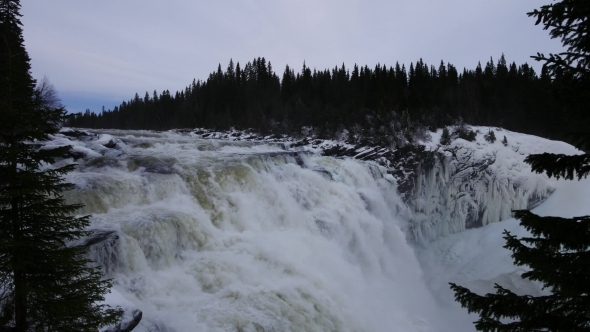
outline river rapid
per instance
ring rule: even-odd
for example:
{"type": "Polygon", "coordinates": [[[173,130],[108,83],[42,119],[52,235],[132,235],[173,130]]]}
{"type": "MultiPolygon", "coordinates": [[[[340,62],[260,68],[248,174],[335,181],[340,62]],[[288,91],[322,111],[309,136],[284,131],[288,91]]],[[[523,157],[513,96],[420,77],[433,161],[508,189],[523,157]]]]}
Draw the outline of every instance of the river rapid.
{"type": "Polygon", "coordinates": [[[259,142],[235,142],[198,138],[189,134],[139,131],[89,131],[92,135],[74,141],[74,150],[85,156],[77,161],[77,170],[67,175],[66,180],[76,184],[76,189],[66,193],[67,202],[81,202],[86,206],[77,213],[92,215],[92,229],[97,235],[89,250],[91,256],[114,283],[114,288],[143,312],[143,318],[135,332],[236,331],[409,331],[448,331],[450,327],[425,284],[422,271],[406,235],[405,208],[397,194],[395,182],[377,164],[322,156],[312,151],[289,149],[288,145],[259,142]]]}

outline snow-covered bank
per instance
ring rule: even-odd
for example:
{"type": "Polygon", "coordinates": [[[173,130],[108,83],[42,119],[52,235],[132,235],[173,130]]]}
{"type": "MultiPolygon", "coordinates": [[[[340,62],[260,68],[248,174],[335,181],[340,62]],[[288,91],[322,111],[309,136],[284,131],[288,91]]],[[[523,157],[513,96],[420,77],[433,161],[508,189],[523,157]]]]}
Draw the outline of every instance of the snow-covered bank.
{"type": "Polygon", "coordinates": [[[546,199],[554,189],[546,175],[533,173],[530,166],[524,163],[524,159],[530,154],[547,152],[551,153],[578,154],[582,152],[568,144],[496,128],[480,127],[472,127],[478,134],[473,142],[458,138],[443,146],[439,145],[442,129],[432,134],[432,141],[423,143],[427,151],[436,152],[428,156],[416,168],[412,178],[413,186],[406,200],[414,212],[410,225],[415,238],[424,242],[471,228],[478,227],[510,218],[512,209],[532,209],[546,199]],[[492,143],[485,140],[484,134],[493,129],[498,140],[492,143]],[[501,143],[505,136],[507,144],[501,143]]]}
{"type": "MultiPolygon", "coordinates": [[[[540,284],[521,279],[520,275],[524,272],[523,267],[516,267],[513,263],[510,251],[502,247],[505,243],[502,232],[506,230],[519,237],[530,235],[519,224],[518,220],[511,218],[500,222],[487,225],[481,228],[467,230],[463,232],[436,239],[432,242],[417,248],[417,254],[422,266],[427,284],[442,307],[446,308],[447,314],[464,327],[461,331],[474,331],[473,325],[470,323],[478,318],[474,315],[468,316],[455,300],[447,283],[452,282],[469,288],[473,291],[482,294],[495,292],[493,285],[497,283],[519,294],[526,294],[537,296],[545,293],[540,284]]],[[[532,211],[538,214],[565,217],[590,215],[590,178],[579,181],[553,180],[549,181],[556,190],[546,201],[532,211]]]]}

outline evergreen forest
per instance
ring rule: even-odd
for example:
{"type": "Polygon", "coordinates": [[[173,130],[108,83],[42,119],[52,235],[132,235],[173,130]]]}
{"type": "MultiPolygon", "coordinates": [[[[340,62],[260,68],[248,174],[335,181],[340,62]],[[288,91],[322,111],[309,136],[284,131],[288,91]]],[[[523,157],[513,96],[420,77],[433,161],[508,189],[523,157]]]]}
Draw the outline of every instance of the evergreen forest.
{"type": "Polygon", "coordinates": [[[147,93],[143,97],[136,93],[133,99],[123,102],[112,110],[103,110],[98,115],[88,110],[83,114],[73,114],[67,124],[74,127],[164,130],[178,128],[253,129],[262,133],[300,133],[302,127],[313,127],[317,136],[330,137],[344,129],[364,136],[390,132],[393,120],[403,127],[421,126],[433,129],[463,121],[470,124],[502,127],[510,130],[563,140],[561,133],[575,131],[575,121],[568,120],[566,103],[559,100],[559,78],[549,77],[544,69],[539,75],[529,64],[507,63],[503,54],[496,62],[492,58],[484,65],[479,64],[474,70],[459,70],[451,64],[442,62],[436,67],[420,60],[407,66],[398,64],[389,67],[379,64],[372,68],[355,65],[349,69],[343,64],[332,69],[320,70],[312,69],[305,64],[299,73],[287,65],[280,78],[273,70],[271,63],[264,58],[256,58],[242,67],[231,60],[224,72],[221,65],[204,81],[195,80],[183,90],[173,94],[168,91],[147,93]]]}

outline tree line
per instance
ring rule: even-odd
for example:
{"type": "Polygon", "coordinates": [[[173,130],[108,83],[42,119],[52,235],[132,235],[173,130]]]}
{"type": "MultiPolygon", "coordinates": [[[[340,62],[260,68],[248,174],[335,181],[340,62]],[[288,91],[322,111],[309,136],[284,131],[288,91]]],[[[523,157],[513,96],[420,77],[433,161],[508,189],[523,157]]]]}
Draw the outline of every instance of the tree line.
{"type": "Polygon", "coordinates": [[[224,71],[221,65],[204,80],[195,80],[184,89],[173,94],[168,91],[147,93],[142,97],[136,93],[134,98],[123,102],[112,110],[103,110],[97,114],[89,111],[72,115],[67,125],[76,127],[165,130],[174,128],[201,127],[221,129],[236,128],[253,128],[261,132],[275,132],[290,133],[299,132],[302,126],[313,126],[319,135],[331,135],[344,128],[352,132],[389,126],[393,113],[406,114],[414,121],[432,128],[448,125],[460,118],[469,124],[506,127],[506,129],[548,137],[557,138],[573,123],[562,116],[564,105],[555,94],[557,83],[543,70],[539,76],[529,64],[508,64],[503,54],[496,62],[492,58],[484,65],[478,64],[474,70],[458,70],[453,64],[441,62],[437,68],[420,60],[407,66],[398,64],[388,67],[379,63],[373,68],[355,65],[349,69],[343,64],[332,69],[320,70],[312,69],[305,64],[299,72],[287,65],[280,78],[273,70],[271,62],[262,57],[256,58],[242,67],[231,60],[224,71]]]}

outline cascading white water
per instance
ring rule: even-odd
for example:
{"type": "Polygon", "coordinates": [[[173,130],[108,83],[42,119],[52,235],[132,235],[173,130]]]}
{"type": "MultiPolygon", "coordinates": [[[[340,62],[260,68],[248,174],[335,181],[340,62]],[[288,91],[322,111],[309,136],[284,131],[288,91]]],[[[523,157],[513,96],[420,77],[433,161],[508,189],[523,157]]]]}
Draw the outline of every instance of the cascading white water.
{"type": "Polygon", "coordinates": [[[255,143],[236,143],[199,139],[172,133],[160,133],[111,131],[118,149],[107,149],[90,140],[76,148],[97,150],[102,156],[87,159],[66,179],[77,185],[77,189],[67,193],[67,200],[85,203],[80,214],[92,214],[92,226],[103,238],[90,247],[91,257],[101,265],[106,275],[114,279],[116,289],[143,311],[143,320],[135,331],[443,331],[434,302],[423,281],[419,265],[402,229],[404,225],[398,215],[403,206],[397,197],[395,188],[375,165],[302,153],[286,152],[278,145],[255,143]]]}

